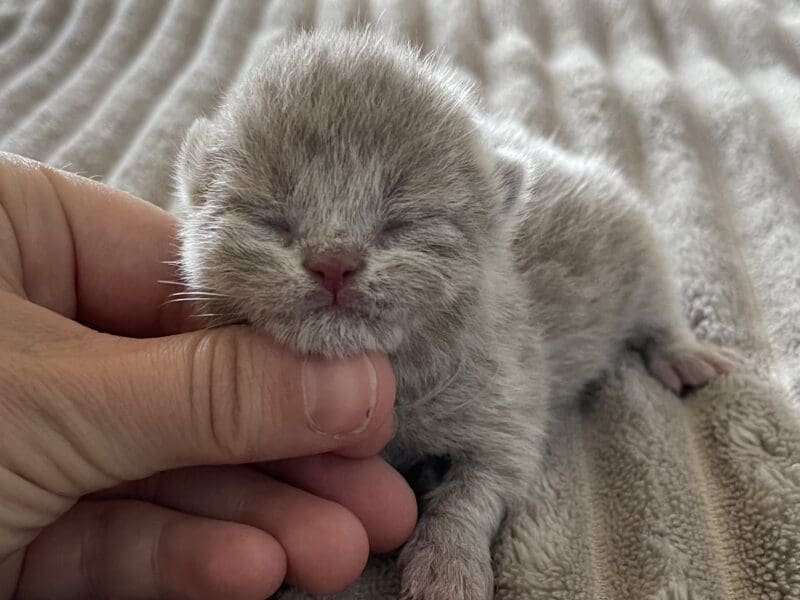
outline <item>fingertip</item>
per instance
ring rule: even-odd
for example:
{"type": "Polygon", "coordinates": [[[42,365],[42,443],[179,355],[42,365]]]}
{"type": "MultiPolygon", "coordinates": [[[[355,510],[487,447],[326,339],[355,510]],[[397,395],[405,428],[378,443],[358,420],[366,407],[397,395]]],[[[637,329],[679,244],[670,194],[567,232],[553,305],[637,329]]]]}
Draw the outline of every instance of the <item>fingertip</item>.
{"type": "Polygon", "coordinates": [[[391,440],[395,432],[394,410],[396,395],[396,382],[392,367],[387,356],[373,351],[368,351],[365,355],[367,361],[371,364],[374,377],[375,397],[374,407],[368,424],[358,434],[355,443],[346,444],[348,436],[344,436],[340,438],[344,443],[340,446],[354,449],[352,456],[370,456],[377,453],[391,440]]]}
{"type": "Polygon", "coordinates": [[[369,555],[369,540],[364,527],[355,515],[340,505],[327,501],[325,507],[318,510],[311,516],[303,531],[310,534],[309,538],[292,540],[293,551],[288,552],[290,556],[287,573],[287,581],[310,594],[330,594],[342,591],[358,578],[365,566],[369,555]]]}
{"type": "Polygon", "coordinates": [[[235,541],[226,545],[230,550],[223,554],[219,554],[201,568],[207,577],[219,589],[219,598],[237,598],[259,600],[269,596],[279,588],[285,579],[287,570],[287,559],[284,550],[273,537],[253,527],[241,526],[242,532],[236,533],[231,532],[231,537],[235,536],[235,541]]]}
{"type": "Polygon", "coordinates": [[[391,363],[386,355],[372,351],[368,351],[367,356],[372,364],[375,371],[377,382],[377,386],[378,404],[382,404],[392,408],[394,407],[396,396],[396,381],[391,363]]]}
{"type": "Polygon", "coordinates": [[[277,345],[267,335],[242,327],[229,327],[151,340],[126,342],[125,359],[136,363],[125,370],[135,391],[127,401],[136,401],[134,415],[145,420],[136,427],[156,433],[160,443],[136,450],[150,457],[136,464],[140,472],[126,473],[126,479],[144,478],[155,472],[199,464],[237,464],[317,454],[350,446],[379,437],[377,450],[392,436],[385,424],[394,410],[395,380],[388,357],[374,352],[346,358],[330,359],[315,355],[301,356],[277,345]],[[160,376],[165,356],[175,357],[174,378],[160,376]],[[164,410],[169,412],[171,428],[188,435],[164,435],[164,410]],[[141,397],[152,404],[152,409],[144,409],[141,397]],[[133,369],[145,375],[131,377],[133,369]],[[149,364],[140,364],[142,355],[149,364]]]}
{"type": "MultiPolygon", "coordinates": [[[[267,597],[276,591],[285,580],[287,569],[287,557],[281,545],[270,535],[256,528],[236,523],[216,522],[213,527],[208,527],[202,548],[195,548],[195,560],[187,561],[185,571],[179,575],[186,589],[194,583],[198,598],[236,598],[257,600],[267,597]]],[[[186,553],[188,549],[184,548],[179,552],[186,553]]]]}
{"type": "Polygon", "coordinates": [[[393,480],[391,485],[387,487],[393,493],[384,495],[383,504],[374,507],[370,514],[375,514],[375,523],[369,528],[372,533],[370,540],[371,551],[377,553],[389,552],[398,548],[409,539],[415,528],[418,516],[418,509],[415,495],[406,481],[397,471],[387,470],[387,477],[393,480]],[[386,519],[386,515],[391,515],[391,519],[386,519]]]}
{"type": "Polygon", "coordinates": [[[361,440],[354,444],[336,451],[335,454],[349,458],[368,458],[377,455],[389,443],[396,433],[396,423],[394,414],[392,413],[385,419],[381,425],[365,439],[361,440]]]}
{"type": "Polygon", "coordinates": [[[395,397],[393,374],[387,358],[374,352],[363,355],[332,359],[319,355],[310,355],[303,358],[301,370],[301,390],[307,423],[312,431],[344,441],[367,435],[378,428],[392,411],[395,397]]]}
{"type": "Polygon", "coordinates": [[[416,497],[403,476],[379,457],[352,459],[330,454],[264,464],[260,466],[263,470],[293,485],[344,507],[357,517],[367,533],[371,551],[378,553],[387,552],[398,547],[408,539],[413,531],[417,518],[416,497]]]}

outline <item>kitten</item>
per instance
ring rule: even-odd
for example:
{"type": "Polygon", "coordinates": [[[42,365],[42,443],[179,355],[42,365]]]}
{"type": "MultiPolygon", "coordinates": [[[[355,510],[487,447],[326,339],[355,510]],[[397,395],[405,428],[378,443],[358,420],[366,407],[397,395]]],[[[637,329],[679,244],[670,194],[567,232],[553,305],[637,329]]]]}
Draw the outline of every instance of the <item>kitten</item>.
{"type": "Polygon", "coordinates": [[[595,162],[572,157],[510,124],[481,115],[478,99],[454,71],[374,33],[304,33],[271,54],[231,92],[213,120],[198,119],[189,131],[180,155],[178,176],[185,217],[181,230],[183,274],[191,288],[209,292],[204,311],[264,329],[278,341],[300,352],[338,356],[374,349],[388,353],[396,373],[398,432],[384,454],[402,470],[432,456],[450,464],[441,482],[426,494],[416,531],[399,556],[403,597],[418,600],[486,599],[494,595],[490,545],[505,513],[516,508],[536,482],[542,439],[551,403],[570,399],[612,367],[627,345],[639,349],[651,373],[673,391],[703,384],[733,366],[728,354],[697,341],[686,325],[656,240],[630,189],[595,162]]]}

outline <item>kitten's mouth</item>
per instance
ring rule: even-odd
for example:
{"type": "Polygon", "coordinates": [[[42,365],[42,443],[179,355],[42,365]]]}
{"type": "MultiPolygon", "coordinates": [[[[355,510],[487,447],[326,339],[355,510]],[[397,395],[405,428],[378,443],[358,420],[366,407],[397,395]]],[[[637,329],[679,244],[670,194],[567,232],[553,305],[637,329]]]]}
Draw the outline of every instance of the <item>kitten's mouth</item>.
{"type": "Polygon", "coordinates": [[[314,314],[336,316],[355,316],[363,318],[380,318],[380,314],[354,290],[346,289],[334,293],[324,292],[319,294],[315,294],[310,300],[309,304],[310,312],[314,314]]]}
{"type": "Polygon", "coordinates": [[[328,356],[354,355],[369,349],[390,353],[402,343],[407,324],[397,312],[397,307],[385,299],[375,297],[357,289],[353,289],[337,298],[334,304],[330,295],[318,291],[298,296],[295,301],[277,306],[272,306],[273,310],[267,310],[262,306],[260,313],[253,323],[264,327],[276,340],[302,354],[319,353],[328,356]]]}
{"type": "Polygon", "coordinates": [[[314,308],[307,312],[309,316],[319,316],[336,319],[338,318],[345,319],[375,319],[376,317],[363,308],[357,305],[353,305],[338,303],[330,303],[324,306],[314,308]]]}
{"type": "Polygon", "coordinates": [[[286,329],[280,330],[283,335],[278,335],[301,353],[319,353],[330,356],[340,356],[356,354],[367,349],[391,352],[398,346],[403,337],[402,330],[394,321],[373,314],[364,306],[336,304],[329,304],[307,309],[304,314],[293,320],[292,324],[286,322],[286,329]]]}

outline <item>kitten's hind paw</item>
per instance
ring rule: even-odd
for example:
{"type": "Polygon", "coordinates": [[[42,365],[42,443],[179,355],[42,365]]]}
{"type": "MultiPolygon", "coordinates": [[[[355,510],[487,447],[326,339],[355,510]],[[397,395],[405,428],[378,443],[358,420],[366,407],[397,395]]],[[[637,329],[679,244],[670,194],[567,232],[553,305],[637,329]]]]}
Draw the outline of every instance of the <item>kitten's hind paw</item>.
{"type": "Polygon", "coordinates": [[[652,344],[644,354],[649,372],[666,387],[678,395],[686,387],[701,387],[720,375],[731,372],[742,359],[735,351],[692,340],[685,342],[674,343],[667,346],[652,344]]]}

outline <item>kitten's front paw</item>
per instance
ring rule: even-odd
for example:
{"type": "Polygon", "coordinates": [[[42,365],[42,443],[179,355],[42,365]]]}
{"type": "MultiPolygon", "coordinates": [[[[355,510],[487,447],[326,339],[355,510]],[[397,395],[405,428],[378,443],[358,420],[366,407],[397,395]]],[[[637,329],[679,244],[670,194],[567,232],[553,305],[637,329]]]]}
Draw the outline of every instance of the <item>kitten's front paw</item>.
{"type": "Polygon", "coordinates": [[[741,358],[736,352],[693,340],[684,342],[676,343],[666,346],[654,345],[646,351],[646,361],[649,372],[664,385],[678,395],[684,387],[701,387],[718,376],[732,371],[741,358]]]}
{"type": "Polygon", "coordinates": [[[404,548],[400,556],[402,600],[490,600],[493,596],[493,574],[489,547],[483,548],[480,542],[464,536],[463,532],[454,536],[448,535],[448,528],[453,526],[438,527],[430,522],[421,521],[414,535],[404,548]]]}

